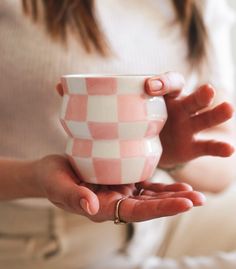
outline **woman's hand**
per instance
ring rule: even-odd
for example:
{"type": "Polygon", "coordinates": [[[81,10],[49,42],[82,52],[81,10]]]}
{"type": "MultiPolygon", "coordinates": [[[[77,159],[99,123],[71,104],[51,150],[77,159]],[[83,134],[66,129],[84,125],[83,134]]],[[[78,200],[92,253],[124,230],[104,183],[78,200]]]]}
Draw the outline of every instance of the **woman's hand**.
{"type": "Polygon", "coordinates": [[[207,155],[225,157],[230,156],[234,151],[233,147],[229,144],[221,141],[211,140],[200,140],[195,137],[196,134],[207,129],[218,125],[226,121],[232,117],[233,109],[231,105],[225,102],[213,108],[209,108],[214,98],[215,90],[209,85],[203,85],[191,94],[187,96],[180,96],[179,94],[184,86],[184,81],[183,76],[177,73],[170,72],[163,75],[152,78],[146,81],[146,92],[152,96],[157,96],[164,95],[168,113],[168,119],[163,129],[160,134],[160,137],[163,148],[163,153],[158,166],[168,168],[191,160],[201,156],[207,155]]]}
{"type": "Polygon", "coordinates": [[[84,183],[75,175],[66,157],[58,155],[52,155],[44,157],[40,160],[35,162],[34,167],[34,177],[40,190],[44,197],[46,197],[56,206],[70,212],[83,215],[96,222],[100,222],[114,219],[115,206],[118,200],[123,197],[128,197],[120,204],[120,215],[121,219],[127,222],[134,222],[148,220],[161,217],[174,215],[181,213],[190,209],[194,206],[202,205],[204,202],[204,196],[200,193],[192,191],[192,189],[189,185],[182,183],[177,183],[169,185],[163,184],[144,182],[135,184],[111,186],[106,186],[84,183]],[[142,195],[138,195],[143,188],[142,195]]]}

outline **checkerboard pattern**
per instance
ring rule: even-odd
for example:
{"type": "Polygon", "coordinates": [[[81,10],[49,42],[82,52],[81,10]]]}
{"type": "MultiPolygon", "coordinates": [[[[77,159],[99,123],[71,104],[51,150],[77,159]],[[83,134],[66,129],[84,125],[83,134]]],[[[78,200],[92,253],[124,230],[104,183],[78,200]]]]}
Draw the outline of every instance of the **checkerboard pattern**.
{"type": "Polygon", "coordinates": [[[69,139],[67,146],[66,153],[75,171],[88,182],[102,184],[124,184],[142,181],[151,177],[162,153],[162,148],[158,137],[150,139],[130,140],[111,140],[107,141],[101,140],[69,139]]]}
{"type": "Polygon", "coordinates": [[[122,184],[141,181],[150,178],[159,160],[161,152],[161,147],[158,136],[167,118],[166,106],[162,97],[150,97],[144,93],[144,82],[146,77],[139,76],[109,77],[88,77],[84,78],[75,76],[62,77],[62,84],[64,92],[60,121],[66,132],[70,138],[68,143],[66,152],[74,168],[86,182],[105,184],[122,184]]]}

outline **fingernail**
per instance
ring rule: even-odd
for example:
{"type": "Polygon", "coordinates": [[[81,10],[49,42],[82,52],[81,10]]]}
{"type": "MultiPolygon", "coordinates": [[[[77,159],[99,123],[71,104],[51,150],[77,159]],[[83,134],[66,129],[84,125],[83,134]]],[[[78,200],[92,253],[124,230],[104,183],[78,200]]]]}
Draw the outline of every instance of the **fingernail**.
{"type": "Polygon", "coordinates": [[[201,206],[205,204],[206,202],[206,196],[203,194],[199,192],[198,195],[199,193],[199,201],[194,205],[197,206],[201,206]]]}
{"type": "Polygon", "coordinates": [[[204,203],[208,200],[207,199],[205,195],[201,193],[202,198],[202,202],[204,203]]]}
{"type": "Polygon", "coordinates": [[[163,84],[160,80],[156,79],[154,80],[150,80],[149,82],[149,86],[151,91],[159,91],[163,88],[163,84]]]}
{"type": "Polygon", "coordinates": [[[80,205],[83,209],[84,211],[91,215],[92,215],[92,213],[89,207],[89,204],[87,200],[83,198],[81,199],[80,200],[80,205]]]}

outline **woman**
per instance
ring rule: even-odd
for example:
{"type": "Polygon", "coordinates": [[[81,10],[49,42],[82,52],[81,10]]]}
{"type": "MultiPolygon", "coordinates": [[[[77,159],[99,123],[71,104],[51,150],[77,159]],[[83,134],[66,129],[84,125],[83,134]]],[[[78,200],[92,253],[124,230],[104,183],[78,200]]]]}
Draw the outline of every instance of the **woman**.
{"type": "MultiPolygon", "coordinates": [[[[200,131],[210,128],[206,133],[210,138],[219,136],[220,141],[227,140],[231,135],[232,128],[230,123],[219,125],[232,117],[232,107],[226,102],[213,109],[209,105],[214,99],[215,105],[231,97],[225,88],[215,90],[208,85],[196,87],[209,79],[197,72],[202,64],[202,73],[208,75],[204,69],[204,62],[207,52],[207,31],[197,1],[148,1],[124,1],[95,1],[95,7],[100,23],[95,19],[92,1],[40,1],[22,1],[23,8],[38,24],[33,24],[28,18],[23,16],[19,2],[14,0],[8,1],[3,0],[0,5],[2,13],[1,34],[1,48],[2,54],[0,82],[3,87],[1,99],[1,157],[1,186],[0,196],[2,201],[0,205],[1,215],[5,217],[0,221],[2,238],[0,244],[0,265],[10,268],[81,268],[90,266],[124,246],[124,239],[127,234],[127,228],[123,226],[115,226],[110,223],[91,223],[88,219],[98,222],[114,219],[114,211],[118,201],[125,195],[133,196],[122,201],[119,205],[120,220],[127,222],[136,222],[183,212],[195,205],[201,205],[204,199],[200,193],[192,191],[190,186],[182,183],[172,185],[144,183],[119,187],[100,187],[79,183],[63,155],[65,144],[65,136],[58,123],[58,113],[60,106],[60,98],[51,90],[60,76],[67,73],[163,73],[169,70],[176,70],[184,75],[187,80],[187,89],[192,90],[191,83],[197,90],[186,97],[176,97],[183,86],[182,75],[170,73],[153,78],[147,82],[146,91],[152,95],[165,95],[169,116],[168,121],[162,133],[163,154],[159,167],[168,170],[176,180],[188,182],[199,190],[216,192],[226,187],[234,177],[233,173],[222,179],[221,175],[232,165],[233,157],[221,160],[208,157],[194,158],[206,155],[226,157],[233,153],[233,147],[225,142],[193,140],[193,136],[200,131]],[[57,206],[67,211],[60,210],[35,197],[46,197],[57,206]],[[199,167],[205,170],[206,177],[205,181],[199,181],[199,167]],[[35,198],[22,201],[15,201],[16,198],[35,198]],[[66,46],[62,46],[60,39],[67,41],[66,46]],[[209,109],[204,114],[196,115],[204,109],[209,109]],[[163,83],[158,91],[158,81],[163,83]],[[76,213],[80,216],[70,214],[65,211],[76,213]],[[143,189],[141,197],[136,195],[143,189]],[[57,41],[53,42],[48,33],[57,41]],[[109,51],[106,40],[110,41],[109,51]],[[179,21],[174,23],[177,14],[179,21]],[[198,82],[194,81],[194,72],[198,82]],[[173,137],[172,127],[176,132],[173,137]]],[[[165,234],[161,229],[162,221],[154,222],[157,237],[165,234]]],[[[142,227],[152,236],[147,230],[148,226],[142,224],[135,226],[137,230],[142,227]]],[[[209,82],[216,83],[214,69],[209,82]]]]}

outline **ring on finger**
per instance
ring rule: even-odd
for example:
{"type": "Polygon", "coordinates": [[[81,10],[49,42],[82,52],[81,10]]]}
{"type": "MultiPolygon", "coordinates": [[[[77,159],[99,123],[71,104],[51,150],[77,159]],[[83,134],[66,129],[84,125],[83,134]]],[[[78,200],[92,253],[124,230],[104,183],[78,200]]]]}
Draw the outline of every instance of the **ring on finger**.
{"type": "Polygon", "coordinates": [[[143,188],[141,189],[140,190],[138,194],[138,196],[141,196],[142,194],[145,190],[143,188]]]}
{"type": "Polygon", "coordinates": [[[121,220],[120,215],[120,208],[121,202],[125,200],[126,198],[127,200],[127,197],[123,197],[121,198],[118,200],[117,200],[115,208],[115,211],[114,224],[126,224],[128,223],[123,220],[121,220]]]}

